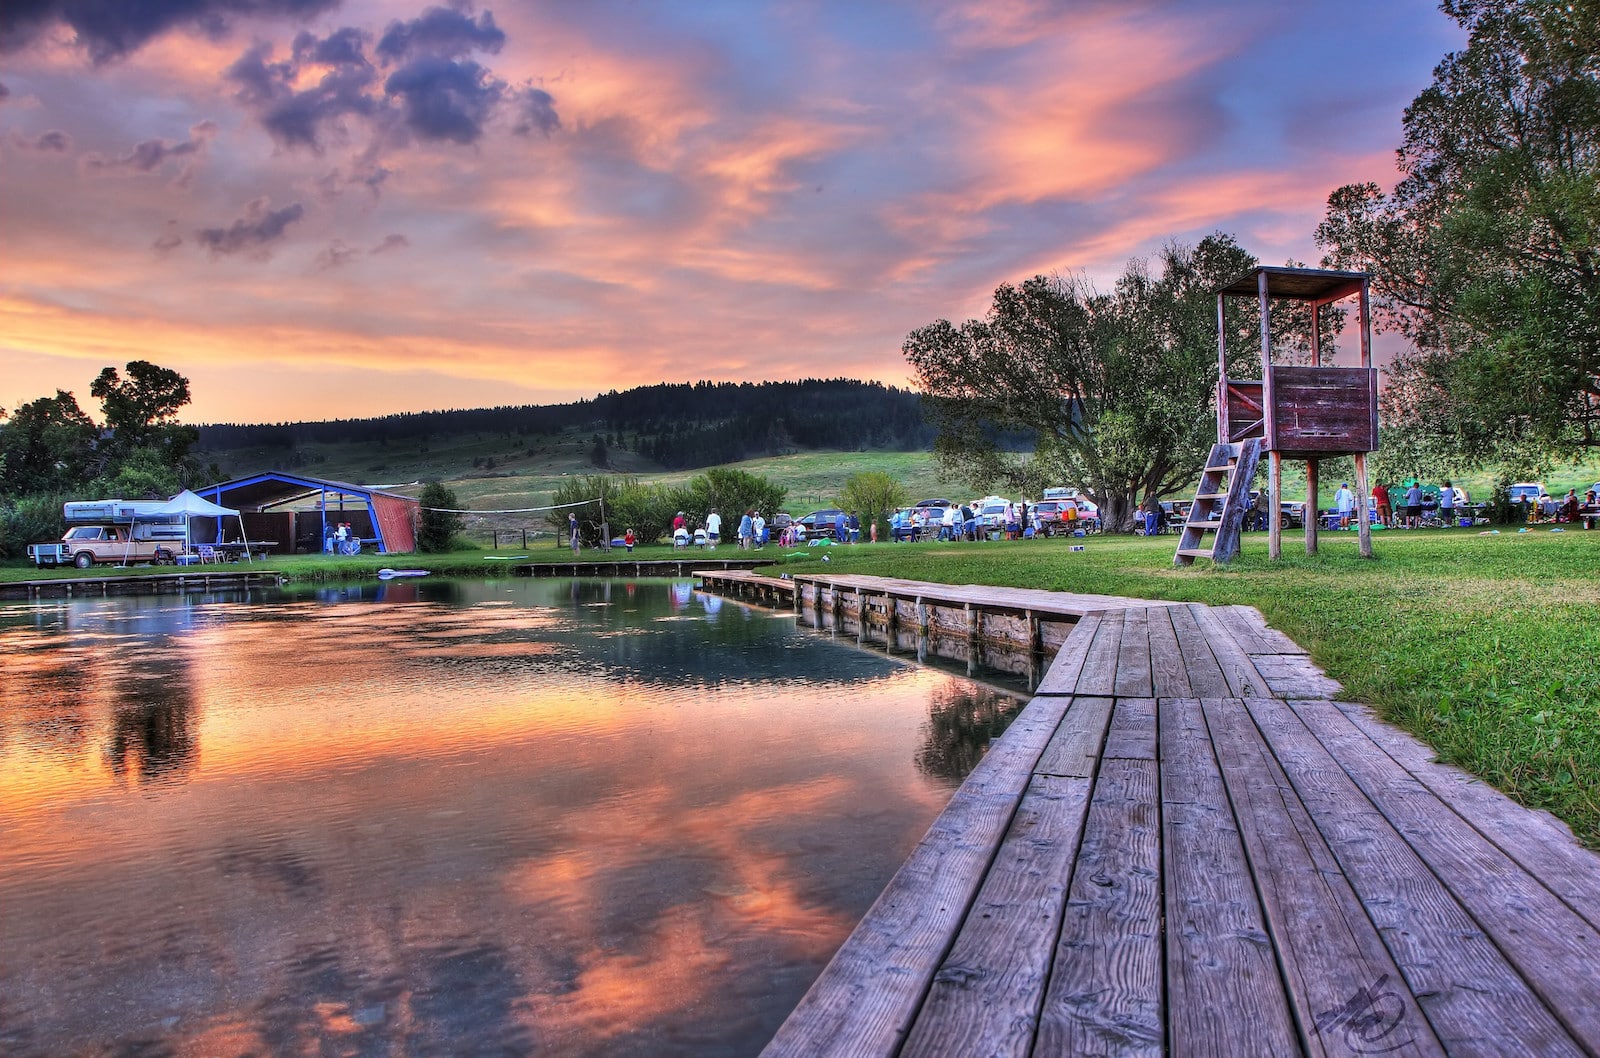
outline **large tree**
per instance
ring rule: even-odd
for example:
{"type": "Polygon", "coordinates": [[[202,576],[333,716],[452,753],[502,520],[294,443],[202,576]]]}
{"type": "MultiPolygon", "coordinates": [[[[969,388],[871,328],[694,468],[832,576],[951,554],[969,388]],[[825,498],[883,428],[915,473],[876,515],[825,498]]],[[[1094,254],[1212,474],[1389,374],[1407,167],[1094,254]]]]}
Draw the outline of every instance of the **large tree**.
{"type": "MultiPolygon", "coordinates": [[[[1131,262],[1111,293],[1098,293],[1082,279],[1035,278],[998,289],[987,317],[956,326],[943,319],[910,333],[903,346],[941,432],[934,445],[943,462],[975,482],[1000,480],[1028,492],[1048,484],[1073,485],[1096,502],[1108,527],[1129,532],[1137,502],[1172,494],[1193,483],[1215,438],[1214,397],[1217,382],[1215,289],[1253,268],[1256,260],[1227,235],[1215,234],[1192,248],[1170,244],[1159,254],[1157,272],[1141,261],[1131,262]],[[1034,435],[1033,453],[1007,452],[1000,442],[1007,431],[1034,435]]],[[[1257,311],[1246,299],[1228,299],[1230,376],[1257,377],[1257,311]]]]}
{"type": "Polygon", "coordinates": [[[72,393],[58,390],[54,397],[42,397],[20,406],[0,428],[0,496],[21,496],[67,491],[82,485],[91,475],[98,431],[92,420],[82,411],[72,393]]]}
{"type": "Polygon", "coordinates": [[[176,423],[177,412],[191,400],[188,380],[177,372],[146,361],[134,361],[126,364],[127,377],[123,378],[114,367],[105,367],[91,385],[91,395],[101,400],[102,413],[107,433],[101,448],[109,460],[118,460],[139,449],[152,449],[174,466],[182,464],[190,448],[199,437],[196,428],[176,423]]]}
{"type": "Polygon", "coordinates": [[[1541,449],[1548,457],[1600,444],[1600,0],[1445,0],[1440,8],[1469,32],[1467,47],[1444,57],[1430,86],[1406,109],[1399,165],[1405,176],[1389,195],[1371,183],[1341,187],[1330,196],[1327,217],[1316,233],[1329,264],[1368,270],[1374,278],[1379,324],[1404,334],[1414,348],[1394,365],[1384,407],[1386,433],[1413,452],[1444,452],[1478,461],[1541,449]]]}

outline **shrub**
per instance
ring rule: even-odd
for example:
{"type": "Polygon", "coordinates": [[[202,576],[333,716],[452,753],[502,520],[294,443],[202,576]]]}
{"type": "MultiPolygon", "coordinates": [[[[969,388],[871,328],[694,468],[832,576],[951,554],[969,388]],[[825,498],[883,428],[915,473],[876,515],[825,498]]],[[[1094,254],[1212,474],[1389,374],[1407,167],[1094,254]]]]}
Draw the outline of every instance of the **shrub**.
{"type": "Polygon", "coordinates": [[[424,485],[419,497],[420,508],[417,535],[417,550],[426,553],[444,553],[451,550],[451,537],[465,526],[460,515],[449,512],[460,507],[454,492],[444,486],[437,480],[431,480],[424,485]]]}
{"type": "Polygon", "coordinates": [[[0,504],[0,558],[20,558],[26,554],[26,544],[41,543],[59,540],[65,530],[65,523],[62,513],[62,498],[58,495],[38,495],[0,504]]]}

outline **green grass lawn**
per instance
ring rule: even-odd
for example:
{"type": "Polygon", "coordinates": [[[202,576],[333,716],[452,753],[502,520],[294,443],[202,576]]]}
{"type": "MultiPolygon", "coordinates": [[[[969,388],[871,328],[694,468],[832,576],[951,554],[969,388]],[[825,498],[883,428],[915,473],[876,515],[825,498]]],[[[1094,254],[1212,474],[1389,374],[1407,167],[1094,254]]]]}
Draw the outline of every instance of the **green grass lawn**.
{"type": "MultiPolygon", "coordinates": [[[[1318,665],[1343,684],[1348,697],[1374,705],[1382,715],[1434,745],[1445,760],[1460,765],[1530,805],[1548,809],[1568,822],[1583,842],[1600,849],[1600,532],[1540,530],[1486,536],[1466,529],[1379,533],[1373,561],[1358,557],[1354,534],[1323,534],[1321,554],[1307,558],[1293,534],[1279,563],[1268,562],[1264,534],[1246,534],[1242,557],[1228,568],[1171,566],[1176,537],[1088,537],[1083,552],[1071,552],[1067,540],[980,544],[869,545],[829,548],[830,562],[786,559],[776,546],[760,552],[793,572],[869,573],[948,583],[980,583],[1258,607],[1270,623],[1307,648],[1318,665]]],[[[505,564],[485,558],[495,552],[459,552],[442,556],[275,557],[266,565],[298,580],[369,578],[382,566],[427,568],[456,575],[506,575],[505,564]]],[[[0,567],[0,579],[80,575],[77,570],[37,571],[18,562],[0,567]]],[[[497,554],[564,559],[568,553],[545,540],[525,551],[500,550],[497,554]]],[[[610,554],[613,560],[674,557],[669,545],[610,554]]],[[[725,547],[717,555],[741,555],[737,548],[725,547]]],[[[585,551],[584,560],[607,558],[585,551]]]]}

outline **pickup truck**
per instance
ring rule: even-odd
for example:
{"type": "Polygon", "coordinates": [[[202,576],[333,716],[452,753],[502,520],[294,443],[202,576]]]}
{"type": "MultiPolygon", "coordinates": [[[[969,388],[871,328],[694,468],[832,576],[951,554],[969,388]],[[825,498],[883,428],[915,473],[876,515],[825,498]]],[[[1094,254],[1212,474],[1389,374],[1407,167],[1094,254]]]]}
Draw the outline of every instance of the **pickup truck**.
{"type": "Polygon", "coordinates": [[[127,526],[76,526],[67,530],[59,543],[27,545],[27,554],[39,566],[55,566],[69,563],[86,570],[97,563],[148,562],[158,564],[171,564],[182,545],[169,540],[154,540],[131,537],[127,526]]]}

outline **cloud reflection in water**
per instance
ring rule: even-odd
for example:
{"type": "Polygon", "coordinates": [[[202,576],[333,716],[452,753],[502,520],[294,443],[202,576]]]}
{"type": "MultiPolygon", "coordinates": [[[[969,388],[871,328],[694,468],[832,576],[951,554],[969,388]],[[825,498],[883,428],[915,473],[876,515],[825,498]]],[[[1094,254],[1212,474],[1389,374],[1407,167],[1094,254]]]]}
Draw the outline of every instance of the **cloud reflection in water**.
{"type": "Polygon", "coordinates": [[[714,611],[666,582],[514,582],[413,584],[403,596],[367,588],[266,595],[244,603],[211,598],[106,600],[0,608],[0,907],[0,1050],[9,1055],[337,1053],[738,1054],[760,1048],[944,803],[960,766],[982,751],[961,716],[989,722],[1006,700],[942,674],[847,648],[731,604],[714,611]],[[959,753],[936,748],[960,727],[959,753]]]}

